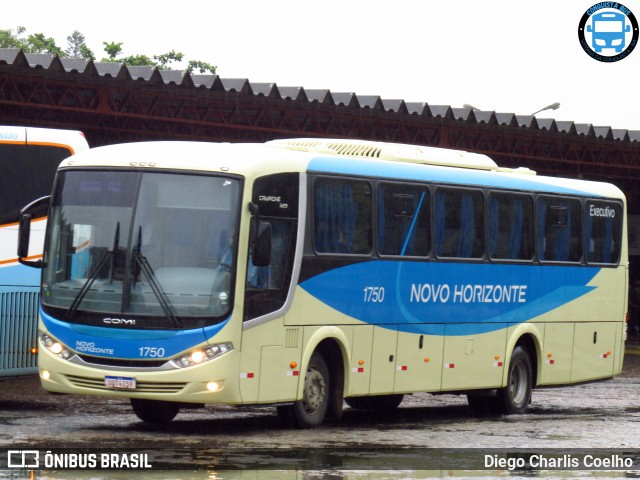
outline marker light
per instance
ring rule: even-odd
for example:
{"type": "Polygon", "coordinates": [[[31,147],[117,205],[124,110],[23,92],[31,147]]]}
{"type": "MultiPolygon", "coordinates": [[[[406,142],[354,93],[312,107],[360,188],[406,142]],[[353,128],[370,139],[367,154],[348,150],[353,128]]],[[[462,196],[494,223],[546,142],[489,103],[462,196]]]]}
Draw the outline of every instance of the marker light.
{"type": "Polygon", "coordinates": [[[173,360],[172,363],[177,367],[184,368],[200,364],[218,357],[233,349],[233,345],[230,343],[223,343],[214,345],[204,348],[192,350],[181,356],[173,360]]]}

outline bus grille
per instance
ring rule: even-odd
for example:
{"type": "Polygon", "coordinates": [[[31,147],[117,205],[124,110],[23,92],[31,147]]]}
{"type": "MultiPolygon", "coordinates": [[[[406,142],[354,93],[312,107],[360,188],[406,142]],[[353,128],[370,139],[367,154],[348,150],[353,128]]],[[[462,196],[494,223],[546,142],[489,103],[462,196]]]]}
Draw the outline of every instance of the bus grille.
{"type": "Polygon", "coordinates": [[[37,356],[30,349],[37,347],[37,309],[39,294],[34,288],[33,291],[22,291],[0,292],[0,376],[7,376],[33,373],[37,373],[37,356]]]}
{"type": "MultiPolygon", "coordinates": [[[[131,392],[142,393],[159,393],[172,394],[177,393],[185,387],[186,383],[180,382],[150,382],[136,381],[136,390],[131,390],[131,392]]],[[[106,387],[104,383],[104,379],[71,375],[66,375],[66,377],[73,386],[81,388],[86,388],[94,390],[113,391],[113,389],[106,387]]]]}
{"type": "Polygon", "coordinates": [[[135,360],[129,360],[113,359],[102,357],[97,357],[77,354],[85,363],[89,363],[98,366],[102,365],[105,366],[111,366],[129,368],[157,368],[165,364],[168,360],[160,360],[156,361],[152,360],[139,361],[135,360]]]}

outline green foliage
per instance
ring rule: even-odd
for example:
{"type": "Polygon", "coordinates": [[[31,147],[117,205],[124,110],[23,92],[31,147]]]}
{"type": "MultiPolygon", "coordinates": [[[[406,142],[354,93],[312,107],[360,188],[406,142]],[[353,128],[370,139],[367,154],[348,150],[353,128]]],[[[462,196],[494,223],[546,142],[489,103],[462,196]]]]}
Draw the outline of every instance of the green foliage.
{"type": "Polygon", "coordinates": [[[176,52],[172,50],[172,51],[165,54],[158,55],[154,56],[154,60],[156,60],[158,68],[163,69],[167,69],[169,63],[174,62],[181,62],[185,56],[180,52],[176,52]]]}
{"type": "Polygon", "coordinates": [[[188,73],[193,73],[195,69],[201,74],[209,72],[216,75],[217,67],[208,63],[196,60],[192,60],[188,62],[187,70],[188,73]]]}
{"type": "Polygon", "coordinates": [[[100,61],[107,62],[118,62],[117,58],[122,52],[122,42],[117,43],[113,42],[109,43],[107,42],[103,42],[104,49],[108,56],[108,58],[104,58],[100,61]]]}
{"type": "Polygon", "coordinates": [[[89,47],[85,44],[85,38],[83,34],[76,30],[71,35],[67,37],[68,48],[65,51],[65,56],[73,58],[85,58],[95,60],[95,56],[89,47]]]}
{"type": "Polygon", "coordinates": [[[25,39],[24,35],[26,31],[26,27],[17,27],[15,33],[11,29],[5,30],[0,30],[0,48],[19,48],[28,53],[46,53],[64,56],[64,52],[57,46],[54,39],[50,37],[46,37],[41,33],[28,35],[25,39]]]}
{"type": "Polygon", "coordinates": [[[25,40],[18,37],[25,31],[25,27],[17,27],[15,34],[11,29],[4,30],[0,30],[0,48],[15,48],[26,49],[25,40]]]}
{"type": "MultiPolygon", "coordinates": [[[[26,28],[19,26],[14,31],[10,29],[4,30],[0,29],[0,48],[20,48],[26,53],[43,53],[54,54],[60,57],[81,58],[96,60],[95,54],[86,44],[84,35],[76,29],[67,38],[67,48],[63,50],[55,44],[55,40],[40,33],[26,35],[26,28]]],[[[172,51],[150,57],[144,54],[139,54],[123,56],[123,42],[103,42],[104,50],[107,56],[101,59],[102,62],[116,62],[131,66],[150,66],[165,70],[173,70],[170,64],[183,61],[185,57],[182,52],[172,51]]],[[[215,74],[218,68],[209,63],[198,60],[188,60],[186,72],[210,73],[215,74]]]]}

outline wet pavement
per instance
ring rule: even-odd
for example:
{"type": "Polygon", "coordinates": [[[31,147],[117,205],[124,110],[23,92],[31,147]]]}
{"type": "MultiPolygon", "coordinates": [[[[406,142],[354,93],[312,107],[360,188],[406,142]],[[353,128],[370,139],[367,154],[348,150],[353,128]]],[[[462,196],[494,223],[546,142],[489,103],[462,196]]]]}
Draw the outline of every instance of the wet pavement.
{"type": "MultiPolygon", "coordinates": [[[[465,396],[418,394],[407,396],[398,409],[385,415],[346,409],[341,423],[312,430],[290,430],[281,426],[274,408],[215,406],[182,411],[171,424],[162,427],[143,424],[135,417],[127,400],[87,396],[50,395],[41,390],[38,379],[31,377],[0,381],[0,449],[28,448],[33,450],[107,452],[114,451],[149,452],[155,465],[183,471],[176,478],[265,478],[280,471],[282,478],[397,478],[432,478],[418,474],[435,466],[440,473],[474,469],[464,462],[477,462],[486,450],[499,452],[516,449],[544,452],[601,449],[634,457],[634,469],[613,475],[640,478],[640,435],[640,344],[629,344],[622,374],[610,381],[567,387],[535,390],[529,411],[523,415],[478,418],[472,417],[465,396]],[[260,476],[247,476],[250,472],[261,472],[260,476]],[[404,476],[392,476],[399,472],[411,472],[404,476]]],[[[166,478],[155,470],[144,474],[144,478],[166,478]]],[[[111,471],[107,477],[91,476],[85,478],[117,478],[122,472],[111,471]]],[[[68,471],[58,477],[49,472],[45,478],[72,478],[68,471]]],[[[0,471],[0,478],[24,478],[4,475],[0,471]]]]}

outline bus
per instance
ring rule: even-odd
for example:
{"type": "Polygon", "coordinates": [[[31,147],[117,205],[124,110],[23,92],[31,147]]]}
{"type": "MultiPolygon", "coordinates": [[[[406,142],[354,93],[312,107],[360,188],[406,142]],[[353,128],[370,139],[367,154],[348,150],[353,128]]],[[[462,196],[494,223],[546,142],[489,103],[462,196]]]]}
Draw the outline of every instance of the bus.
{"type": "MultiPolygon", "coordinates": [[[[40,278],[36,271],[20,265],[16,253],[18,230],[19,211],[29,200],[50,194],[57,167],[63,159],[88,148],[87,141],[80,132],[74,131],[18,126],[0,126],[0,377],[38,373],[36,363],[38,308],[38,296],[40,289],[40,278]]],[[[34,256],[41,255],[46,219],[44,214],[34,216],[33,231],[39,242],[34,241],[34,256]]]]}
{"type": "Polygon", "coordinates": [[[625,22],[627,17],[623,13],[606,11],[608,12],[593,14],[592,25],[587,25],[587,32],[592,32],[592,48],[597,53],[601,53],[604,48],[611,48],[617,53],[621,53],[625,46],[625,34],[631,32],[631,26],[625,22]]]}
{"type": "Polygon", "coordinates": [[[158,142],[124,144],[95,148],[66,160],[60,165],[51,198],[38,201],[22,210],[19,255],[28,253],[30,211],[48,204],[49,214],[43,258],[34,264],[42,269],[39,335],[39,375],[45,391],[129,398],[134,412],[143,422],[168,423],[184,408],[216,404],[275,406],[282,421],[291,427],[310,428],[339,419],[345,407],[372,410],[396,409],[405,395],[420,392],[465,394],[473,411],[482,414],[512,414],[526,411],[534,388],[610,379],[621,372],[626,332],[628,261],[625,195],[608,183],[540,176],[525,168],[502,168],[485,155],[430,147],[342,139],[289,139],[257,144],[158,142]]]}

